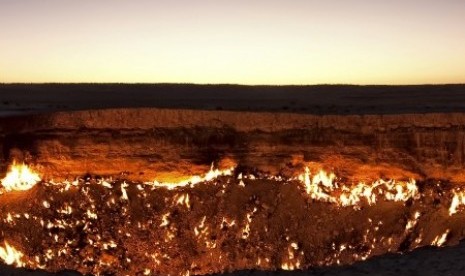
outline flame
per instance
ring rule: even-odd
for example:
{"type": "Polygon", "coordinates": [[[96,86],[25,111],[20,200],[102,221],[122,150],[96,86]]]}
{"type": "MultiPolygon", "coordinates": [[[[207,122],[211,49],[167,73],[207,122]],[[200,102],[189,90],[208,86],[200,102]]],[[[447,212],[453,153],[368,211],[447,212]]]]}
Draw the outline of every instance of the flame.
{"type": "Polygon", "coordinates": [[[431,245],[434,246],[441,247],[447,240],[448,235],[450,231],[448,228],[442,235],[440,235],[436,236],[434,240],[432,241],[431,245]]]}
{"type": "MultiPolygon", "coordinates": [[[[372,205],[381,200],[403,202],[420,197],[418,188],[414,180],[407,181],[387,180],[380,179],[370,183],[361,182],[345,183],[333,173],[320,170],[313,174],[307,166],[304,173],[296,178],[284,178],[284,181],[296,181],[292,183],[304,187],[307,194],[302,193],[304,197],[335,204],[339,207],[367,204],[372,205]]],[[[78,190],[91,204],[78,221],[72,221],[69,215],[75,213],[80,214],[83,205],[77,205],[69,201],[58,207],[60,201],[55,200],[51,197],[37,202],[50,212],[55,211],[60,218],[42,220],[31,213],[31,219],[39,220],[44,229],[52,230],[73,228],[77,225],[84,225],[83,231],[92,231],[92,221],[97,221],[101,216],[97,208],[98,201],[91,191],[92,185],[81,179],[71,183],[66,181],[62,183],[66,188],[59,191],[64,193],[69,187],[81,185],[78,190]]],[[[118,182],[101,180],[96,183],[109,189],[109,193],[116,192],[105,202],[109,208],[119,204],[123,215],[129,214],[131,205],[122,202],[138,198],[146,198],[145,205],[150,209],[153,203],[146,191],[158,187],[164,187],[171,190],[181,187],[192,187],[198,183],[211,181],[221,176],[232,176],[234,168],[222,170],[212,167],[205,175],[194,176],[176,183],[162,183],[156,182],[136,185],[128,190],[129,184],[123,182],[117,190],[118,182]]],[[[177,237],[182,228],[177,228],[177,215],[179,206],[185,207],[194,214],[198,214],[194,204],[201,204],[196,192],[189,194],[187,189],[173,191],[174,196],[165,199],[165,203],[177,209],[166,210],[157,217],[157,222],[138,222],[138,228],[145,230],[155,225],[161,228],[165,236],[160,240],[167,244],[177,237]]],[[[40,268],[44,268],[53,260],[62,255],[71,255],[71,247],[48,249],[33,263],[33,257],[29,257],[25,263],[21,262],[25,256],[5,242],[5,247],[0,246],[0,258],[7,264],[40,268]]],[[[355,244],[333,244],[334,256],[326,261],[328,264],[334,260],[343,262],[345,255],[350,254],[355,260],[363,260],[370,256],[377,243],[373,233],[379,229],[382,221],[375,225],[368,219],[373,228],[372,232],[367,231],[363,238],[364,243],[371,244],[371,248],[361,252],[355,244]]],[[[236,220],[223,216],[219,227],[223,231],[231,231],[231,236],[240,237],[245,240],[255,233],[253,225],[259,207],[255,207],[236,220]]],[[[193,228],[196,239],[203,250],[220,248],[221,243],[211,238],[216,235],[215,221],[204,215],[193,228]]],[[[293,270],[305,267],[304,251],[297,242],[292,242],[287,236],[288,246],[284,248],[282,257],[277,259],[282,270],[293,270]]],[[[121,246],[112,240],[103,241],[100,234],[86,240],[89,245],[107,250],[121,246]]],[[[245,184],[243,180],[263,179],[263,175],[256,176],[239,174],[236,181],[232,182],[221,181],[223,194],[228,183],[245,187],[252,186],[253,182],[245,184]]],[[[455,192],[449,211],[450,215],[456,213],[459,207],[465,204],[465,192],[455,192]]],[[[417,233],[412,230],[418,225],[421,212],[415,212],[405,225],[405,235],[417,233]]],[[[29,214],[17,214],[8,212],[0,219],[12,225],[22,223],[19,219],[23,216],[29,220],[29,214]]],[[[442,246],[450,235],[449,230],[436,236],[432,243],[436,246],[442,246]]],[[[24,165],[12,165],[12,171],[16,168],[16,175],[21,176],[26,171],[33,174],[28,167],[24,165]]],[[[162,253],[150,255],[157,265],[169,258],[162,253]]],[[[271,266],[273,262],[263,256],[258,258],[257,265],[271,266]]],[[[112,263],[89,256],[87,260],[93,260],[101,266],[112,266],[112,263]]],[[[50,236],[58,243],[61,237],[50,231],[50,236]]],[[[131,233],[118,230],[118,234],[131,238],[131,233]]],[[[281,176],[266,176],[266,179],[282,180],[281,176]]],[[[152,268],[145,268],[144,275],[153,274],[152,268]]],[[[396,243],[396,239],[390,237],[386,240],[392,245],[396,243]]],[[[422,240],[422,232],[415,241],[418,245],[422,240]]],[[[41,188],[49,186],[44,182],[41,188]]],[[[217,251],[211,251],[210,255],[214,255],[217,251]]],[[[263,209],[269,208],[263,203],[263,209]]],[[[7,188],[2,180],[3,187],[7,188]]]]}
{"type": "Polygon", "coordinates": [[[255,206],[253,210],[253,211],[247,213],[246,216],[246,220],[245,225],[242,232],[242,239],[247,239],[250,235],[250,226],[252,222],[253,215],[257,212],[257,208],[255,206]]]}
{"type": "Polygon", "coordinates": [[[225,229],[229,228],[235,225],[236,224],[235,220],[231,220],[227,218],[223,217],[222,220],[221,225],[220,223],[222,231],[224,229],[225,229]]]}
{"type": "Polygon", "coordinates": [[[130,185],[126,184],[126,182],[123,182],[123,184],[121,184],[121,190],[122,194],[121,199],[125,200],[129,200],[126,189],[124,188],[126,188],[130,185]]]}
{"type": "Polygon", "coordinates": [[[193,186],[198,183],[211,181],[221,176],[231,176],[234,170],[234,167],[222,170],[218,169],[214,169],[213,163],[210,169],[204,176],[200,176],[196,175],[184,180],[177,182],[168,183],[167,181],[162,183],[155,180],[153,183],[145,183],[157,187],[162,187],[166,188],[170,190],[182,187],[189,186],[193,186]]]}
{"type": "Polygon", "coordinates": [[[194,227],[194,233],[196,237],[197,237],[202,234],[204,234],[208,231],[208,227],[205,227],[205,222],[207,217],[205,216],[204,216],[198,225],[199,226],[194,227]]]}
{"type": "Polygon", "coordinates": [[[9,171],[5,177],[1,181],[2,186],[7,192],[12,191],[23,191],[28,190],[35,186],[41,179],[37,173],[31,170],[27,165],[23,164],[18,165],[14,162],[11,166],[9,171]]]}
{"type": "Polygon", "coordinates": [[[15,249],[15,248],[8,244],[8,242],[4,241],[4,247],[0,246],[0,259],[2,259],[5,264],[9,265],[13,265],[17,267],[22,267],[25,265],[21,260],[24,255],[23,253],[15,249]]]}
{"type": "Polygon", "coordinates": [[[168,212],[162,215],[162,221],[160,225],[158,226],[163,227],[168,226],[170,222],[168,219],[169,215],[170,217],[170,212],[168,212]]]}
{"type": "Polygon", "coordinates": [[[451,205],[449,209],[449,215],[451,216],[454,214],[458,212],[458,208],[462,205],[465,205],[465,193],[463,192],[458,192],[454,191],[453,193],[454,195],[452,200],[451,205]]]}
{"type": "Polygon", "coordinates": [[[380,179],[368,185],[361,181],[355,185],[346,185],[338,183],[338,179],[335,174],[326,172],[322,169],[312,176],[307,166],[304,173],[298,176],[298,179],[304,184],[306,192],[312,199],[333,203],[343,206],[354,206],[358,205],[364,200],[370,205],[374,204],[378,201],[378,196],[382,196],[386,200],[404,202],[412,198],[417,198],[419,193],[415,180],[406,181],[399,181],[391,180],[387,181],[380,179]]]}
{"type": "Polygon", "coordinates": [[[189,195],[188,193],[180,195],[175,195],[174,200],[175,200],[175,204],[179,205],[183,205],[189,209],[191,208],[190,202],[189,195]]]}
{"type": "Polygon", "coordinates": [[[421,213],[417,211],[416,213],[415,211],[414,217],[413,219],[409,219],[407,223],[405,228],[405,232],[408,232],[416,226],[421,215],[421,213]]]}
{"type": "Polygon", "coordinates": [[[287,251],[287,255],[285,256],[283,261],[281,265],[281,269],[290,271],[298,269],[302,268],[301,267],[301,257],[303,257],[304,253],[303,251],[299,253],[297,252],[299,249],[298,244],[294,242],[293,242],[288,246],[287,251]]]}
{"type": "Polygon", "coordinates": [[[309,194],[312,199],[315,199],[327,201],[333,201],[330,195],[325,192],[322,186],[327,187],[331,189],[334,185],[334,181],[335,177],[333,174],[328,175],[327,173],[322,170],[318,171],[320,172],[312,178],[310,178],[311,173],[308,167],[305,168],[305,173],[299,176],[299,180],[301,180],[305,185],[306,190],[307,194],[309,194]]]}

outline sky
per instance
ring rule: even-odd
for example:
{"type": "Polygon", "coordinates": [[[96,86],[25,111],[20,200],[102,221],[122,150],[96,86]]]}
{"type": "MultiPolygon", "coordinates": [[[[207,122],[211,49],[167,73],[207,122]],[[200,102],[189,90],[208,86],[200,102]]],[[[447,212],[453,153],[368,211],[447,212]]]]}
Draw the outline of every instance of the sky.
{"type": "Polygon", "coordinates": [[[399,84],[465,83],[465,0],[225,0],[0,0],[0,82],[118,82],[141,83],[214,83],[256,84],[399,84]]]}

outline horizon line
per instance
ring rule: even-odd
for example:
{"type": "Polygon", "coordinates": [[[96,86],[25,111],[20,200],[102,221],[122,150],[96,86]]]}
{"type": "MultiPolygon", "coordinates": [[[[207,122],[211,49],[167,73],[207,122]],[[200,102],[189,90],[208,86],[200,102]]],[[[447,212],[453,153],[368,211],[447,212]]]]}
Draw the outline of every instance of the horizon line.
{"type": "Polygon", "coordinates": [[[182,82],[0,82],[0,85],[180,85],[203,86],[229,86],[268,87],[300,87],[323,86],[369,86],[430,86],[458,86],[465,85],[465,82],[457,83],[428,83],[394,84],[365,84],[343,83],[328,83],[306,84],[251,84],[229,83],[204,83],[182,82]]]}

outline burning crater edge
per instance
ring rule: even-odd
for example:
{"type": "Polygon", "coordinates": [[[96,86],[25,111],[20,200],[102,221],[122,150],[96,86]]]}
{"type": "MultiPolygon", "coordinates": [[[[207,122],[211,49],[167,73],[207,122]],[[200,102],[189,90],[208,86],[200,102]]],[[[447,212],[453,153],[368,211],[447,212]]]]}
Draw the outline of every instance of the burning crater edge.
{"type": "Polygon", "coordinates": [[[0,119],[3,175],[0,190],[0,261],[11,266],[55,272],[70,270],[89,275],[199,275],[247,270],[297,270],[350,264],[388,253],[406,252],[425,246],[439,247],[458,244],[465,234],[465,200],[463,164],[465,114],[351,115],[347,116],[188,110],[136,109],[111,109],[34,115],[0,119]]]}

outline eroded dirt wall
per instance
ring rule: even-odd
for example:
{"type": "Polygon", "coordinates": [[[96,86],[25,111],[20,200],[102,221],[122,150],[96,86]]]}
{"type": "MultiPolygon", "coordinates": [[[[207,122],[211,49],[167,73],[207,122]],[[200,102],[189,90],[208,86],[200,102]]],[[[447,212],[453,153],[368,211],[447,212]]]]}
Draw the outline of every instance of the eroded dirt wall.
{"type": "Polygon", "coordinates": [[[25,160],[35,164],[45,177],[59,179],[87,174],[121,176],[134,180],[170,179],[206,171],[213,161],[217,166],[239,165],[247,169],[286,175],[293,174],[294,170],[310,162],[348,177],[363,178],[424,178],[447,179],[457,183],[463,181],[464,139],[465,114],[443,114],[322,116],[295,114],[145,109],[119,109],[60,113],[11,118],[3,118],[0,122],[3,167],[13,158],[25,160]]]}

